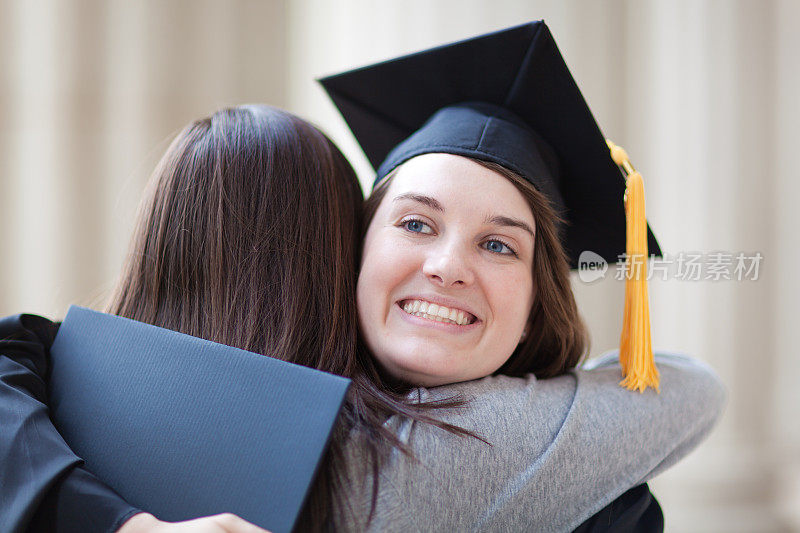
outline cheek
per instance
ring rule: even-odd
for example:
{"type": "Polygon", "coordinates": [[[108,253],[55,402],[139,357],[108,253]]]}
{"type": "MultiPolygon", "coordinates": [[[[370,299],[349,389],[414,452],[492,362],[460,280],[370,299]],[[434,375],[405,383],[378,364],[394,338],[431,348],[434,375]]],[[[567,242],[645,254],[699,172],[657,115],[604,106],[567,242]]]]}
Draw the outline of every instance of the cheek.
{"type": "Polygon", "coordinates": [[[407,257],[400,248],[392,244],[379,233],[374,235],[369,235],[365,241],[362,264],[357,287],[357,299],[359,311],[368,310],[375,313],[381,308],[388,308],[389,301],[391,296],[401,283],[408,271],[404,266],[407,262],[407,257]]]}
{"type": "Polygon", "coordinates": [[[362,320],[364,317],[364,311],[368,310],[375,300],[376,288],[379,284],[376,278],[377,274],[380,270],[379,265],[375,264],[380,260],[380,255],[376,253],[375,247],[366,239],[363,251],[362,262],[357,283],[357,307],[362,320]]]}
{"type": "Polygon", "coordinates": [[[516,334],[516,330],[521,331],[526,323],[533,303],[533,286],[532,277],[529,271],[522,270],[511,274],[497,277],[492,284],[491,297],[491,305],[495,313],[495,318],[501,322],[505,334],[516,334]]]}
{"type": "Polygon", "coordinates": [[[507,362],[518,345],[529,316],[533,301],[533,287],[532,276],[526,272],[520,272],[497,277],[493,280],[492,289],[489,293],[490,305],[493,316],[493,323],[492,333],[485,338],[486,344],[485,360],[488,365],[483,375],[491,374],[507,362]]]}

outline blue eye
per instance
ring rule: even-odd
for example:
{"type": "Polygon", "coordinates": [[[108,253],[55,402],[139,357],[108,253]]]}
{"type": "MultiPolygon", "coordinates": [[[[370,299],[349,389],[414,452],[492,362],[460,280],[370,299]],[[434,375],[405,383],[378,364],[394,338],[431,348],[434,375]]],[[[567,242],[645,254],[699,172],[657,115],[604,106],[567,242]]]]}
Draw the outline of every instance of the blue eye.
{"type": "Polygon", "coordinates": [[[402,225],[405,229],[411,232],[424,234],[428,234],[432,233],[430,226],[419,220],[415,219],[411,219],[403,222],[402,225]]]}
{"type": "Polygon", "coordinates": [[[503,242],[498,240],[489,240],[484,242],[484,248],[491,252],[504,255],[512,255],[516,256],[516,252],[503,242]]]}

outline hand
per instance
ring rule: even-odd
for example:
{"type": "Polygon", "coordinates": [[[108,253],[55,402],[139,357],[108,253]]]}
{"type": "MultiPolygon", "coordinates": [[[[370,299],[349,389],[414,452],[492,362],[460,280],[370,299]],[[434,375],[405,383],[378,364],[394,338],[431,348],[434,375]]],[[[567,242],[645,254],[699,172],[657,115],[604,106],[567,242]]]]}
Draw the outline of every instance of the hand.
{"type": "Polygon", "coordinates": [[[148,513],[138,513],[124,523],[117,533],[238,533],[269,533],[268,531],[256,526],[233,514],[226,513],[180,522],[165,522],[148,513]]]}

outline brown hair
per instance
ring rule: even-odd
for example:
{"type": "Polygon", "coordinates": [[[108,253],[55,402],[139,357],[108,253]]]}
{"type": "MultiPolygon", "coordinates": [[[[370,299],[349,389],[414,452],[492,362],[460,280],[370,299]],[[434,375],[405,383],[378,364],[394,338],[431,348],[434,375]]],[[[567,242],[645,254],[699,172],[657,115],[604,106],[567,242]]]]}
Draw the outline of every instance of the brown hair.
{"type": "MultiPolygon", "coordinates": [[[[525,337],[506,362],[496,373],[512,376],[520,376],[527,373],[533,373],[539,378],[548,378],[562,374],[575,367],[588,350],[588,332],[579,314],[570,283],[568,259],[559,239],[557,224],[560,220],[546,196],[518,174],[496,163],[469,158],[477,163],[502,175],[514,184],[529,204],[536,224],[534,241],[533,274],[535,298],[528,320],[525,337]]],[[[394,170],[376,186],[364,205],[364,221],[366,230],[388,189],[394,170]]]]}
{"type": "Polygon", "coordinates": [[[394,445],[408,455],[411,451],[383,423],[390,415],[403,415],[464,436],[473,434],[425,415],[428,409],[464,405],[460,398],[421,404],[406,398],[407,390],[393,389],[382,381],[374,362],[358,339],[355,291],[360,242],[362,197],[356,176],[346,159],[326,136],[310,124],[286,112],[266,106],[243,106],[224,110],[188,125],[173,141],[154,172],[143,199],[127,262],[107,308],[111,313],[351,378],[352,382],[326,454],[295,529],[317,531],[333,525],[333,511],[346,513],[344,444],[354,429],[365,438],[365,453],[372,466],[372,516],[377,498],[379,461],[394,445]]]}

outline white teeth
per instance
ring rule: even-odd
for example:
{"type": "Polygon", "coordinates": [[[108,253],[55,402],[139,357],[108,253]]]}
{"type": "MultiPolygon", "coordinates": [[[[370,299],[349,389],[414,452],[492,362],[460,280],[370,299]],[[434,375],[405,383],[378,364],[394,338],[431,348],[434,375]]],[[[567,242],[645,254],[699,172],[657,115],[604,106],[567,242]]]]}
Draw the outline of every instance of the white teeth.
{"type": "Polygon", "coordinates": [[[450,323],[460,325],[466,325],[464,324],[459,324],[446,318],[443,318],[437,315],[436,316],[425,313],[419,312],[414,313],[410,313],[416,316],[421,317],[430,320],[440,322],[450,323]]]}
{"type": "Polygon", "coordinates": [[[406,301],[403,305],[403,310],[407,313],[433,321],[448,323],[459,325],[468,325],[470,322],[470,314],[462,310],[454,309],[420,300],[415,300],[411,301],[406,301]]]}

